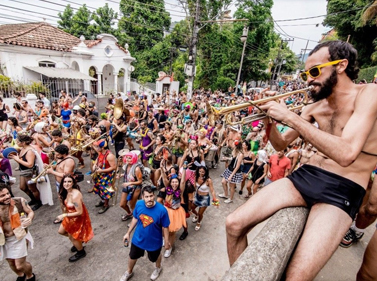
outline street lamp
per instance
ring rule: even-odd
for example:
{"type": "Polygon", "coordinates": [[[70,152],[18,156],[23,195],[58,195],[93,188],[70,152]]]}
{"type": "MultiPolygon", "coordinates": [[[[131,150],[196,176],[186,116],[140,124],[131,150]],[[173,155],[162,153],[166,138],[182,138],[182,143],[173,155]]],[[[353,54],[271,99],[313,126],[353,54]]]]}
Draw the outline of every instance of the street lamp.
{"type": "Polygon", "coordinates": [[[243,48],[240,64],[239,72],[238,73],[236,86],[237,92],[238,90],[238,86],[242,69],[242,67],[244,56],[247,41],[248,33],[248,29],[249,29],[246,25],[243,30],[243,33],[240,39],[242,40],[240,41],[244,43],[243,48]]]}

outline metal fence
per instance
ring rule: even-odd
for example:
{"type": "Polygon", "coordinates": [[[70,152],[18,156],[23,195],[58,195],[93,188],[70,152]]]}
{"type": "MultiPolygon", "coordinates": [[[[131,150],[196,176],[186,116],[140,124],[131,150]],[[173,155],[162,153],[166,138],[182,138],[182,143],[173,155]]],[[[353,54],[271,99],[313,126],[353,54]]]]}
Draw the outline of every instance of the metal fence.
{"type": "Polygon", "coordinates": [[[30,80],[26,81],[10,81],[0,82],[0,95],[4,98],[8,98],[12,97],[16,93],[20,93],[24,98],[28,94],[34,94],[37,96],[41,93],[45,93],[49,99],[54,100],[58,99],[60,94],[61,90],[65,90],[66,92],[70,94],[74,97],[77,96],[80,91],[90,96],[94,96],[95,93],[97,93],[97,81],[71,80],[73,79],[48,79],[41,81],[34,81],[30,80]]]}

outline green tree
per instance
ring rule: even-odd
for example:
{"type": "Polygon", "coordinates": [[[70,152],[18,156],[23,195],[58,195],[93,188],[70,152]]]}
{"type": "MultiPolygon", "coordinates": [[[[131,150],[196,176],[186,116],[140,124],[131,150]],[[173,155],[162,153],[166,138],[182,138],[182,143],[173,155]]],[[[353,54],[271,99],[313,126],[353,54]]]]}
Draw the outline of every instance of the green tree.
{"type": "MultiPolygon", "coordinates": [[[[271,11],[273,4],[273,0],[261,0],[259,1],[247,0],[245,1],[239,1],[239,6],[235,14],[235,18],[244,18],[249,19],[248,28],[249,26],[249,32],[247,42],[250,48],[246,49],[243,67],[243,75],[242,80],[245,81],[255,80],[256,81],[269,79],[267,72],[269,59],[268,58],[271,48],[275,46],[275,40],[276,36],[273,30],[274,25],[272,20],[271,11]]],[[[242,34],[242,24],[235,24],[236,34],[242,34]]]]}
{"type": "Polygon", "coordinates": [[[367,0],[347,1],[349,0],[329,0],[327,6],[327,15],[324,21],[325,25],[335,28],[340,39],[345,41],[350,36],[349,42],[358,50],[359,56],[359,62],[362,67],[366,67],[374,64],[372,60],[375,56],[372,56],[375,51],[376,43],[377,26],[370,21],[364,23],[363,18],[362,18],[365,8],[371,2],[367,0]]]}
{"type": "MultiPolygon", "coordinates": [[[[131,52],[137,52],[152,48],[156,44],[162,41],[164,35],[164,31],[168,30],[171,22],[169,13],[165,11],[163,0],[141,0],[137,1],[133,0],[121,0],[120,5],[120,9],[122,16],[118,24],[119,30],[129,36],[130,41],[129,43],[131,52]]],[[[124,45],[124,42],[120,43],[124,45]]]]}
{"type": "Polygon", "coordinates": [[[93,13],[92,17],[95,22],[94,26],[97,34],[104,33],[111,34],[115,36],[117,31],[114,27],[115,23],[115,21],[118,17],[118,15],[113,9],[108,6],[107,2],[104,7],[101,7],[97,9],[95,13],[93,13]]]}
{"type": "Polygon", "coordinates": [[[79,37],[82,35],[84,35],[86,39],[95,39],[96,34],[96,30],[95,26],[91,23],[93,16],[89,9],[87,7],[85,3],[83,6],[79,8],[72,18],[72,28],[70,33],[75,36],[79,37]]]}
{"type": "Polygon", "coordinates": [[[72,18],[74,14],[73,10],[69,4],[68,4],[63,12],[64,13],[58,13],[60,20],[57,21],[58,25],[58,29],[59,28],[68,33],[71,33],[72,31],[72,18]]]}
{"type": "Polygon", "coordinates": [[[173,31],[159,42],[149,49],[146,49],[142,51],[137,51],[133,53],[137,60],[135,64],[135,70],[132,74],[133,77],[140,79],[140,77],[145,77],[141,79],[151,78],[150,80],[145,82],[154,82],[157,77],[159,71],[170,72],[170,65],[172,65],[172,70],[175,74],[175,79],[180,79],[181,83],[184,83],[183,71],[184,67],[184,63],[174,63],[175,59],[182,56],[181,47],[188,45],[187,36],[186,34],[188,26],[186,20],[175,24],[173,31]]]}

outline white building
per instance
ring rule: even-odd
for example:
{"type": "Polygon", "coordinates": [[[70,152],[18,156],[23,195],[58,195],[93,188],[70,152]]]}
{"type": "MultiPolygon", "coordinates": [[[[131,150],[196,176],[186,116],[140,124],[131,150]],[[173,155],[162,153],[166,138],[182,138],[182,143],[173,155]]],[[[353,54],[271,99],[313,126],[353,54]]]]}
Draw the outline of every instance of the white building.
{"type": "Polygon", "coordinates": [[[166,93],[168,90],[171,94],[175,91],[178,95],[179,91],[179,81],[173,81],[174,78],[170,75],[167,75],[164,71],[163,73],[162,71],[158,73],[160,78],[156,79],[156,92],[159,93],[166,93]]]}
{"type": "Polygon", "coordinates": [[[96,40],[86,40],[83,36],[78,38],[46,23],[24,23],[17,24],[0,25],[0,72],[9,77],[14,81],[22,81],[27,83],[31,81],[42,81],[49,89],[54,98],[62,89],[75,94],[80,90],[85,90],[100,95],[118,92],[127,92],[131,90],[130,74],[135,68],[130,64],[136,59],[131,56],[126,43],[125,49],[119,45],[117,40],[113,35],[105,34],[98,35],[96,40]]]}

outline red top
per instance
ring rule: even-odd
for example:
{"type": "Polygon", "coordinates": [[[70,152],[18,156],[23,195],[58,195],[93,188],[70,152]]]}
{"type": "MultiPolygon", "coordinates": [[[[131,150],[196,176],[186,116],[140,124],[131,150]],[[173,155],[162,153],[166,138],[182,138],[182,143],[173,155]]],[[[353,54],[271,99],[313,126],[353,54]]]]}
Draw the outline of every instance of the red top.
{"type": "MultiPolygon", "coordinates": [[[[94,235],[92,230],[91,221],[87,210],[83,202],[82,203],[83,212],[80,216],[70,217],[65,217],[63,220],[62,225],[67,232],[76,240],[84,242],[87,242],[92,239],[94,235]]],[[[72,213],[76,212],[76,210],[74,206],[68,206],[66,200],[65,204],[68,213],[72,213]]]]}
{"type": "Polygon", "coordinates": [[[110,167],[110,165],[107,159],[107,157],[110,152],[108,149],[105,154],[99,153],[98,157],[97,166],[102,169],[106,169],[110,167]]]}
{"type": "Polygon", "coordinates": [[[270,160],[270,168],[271,178],[268,178],[272,181],[275,181],[284,177],[285,173],[285,171],[290,169],[291,167],[291,163],[290,159],[285,156],[284,156],[281,158],[280,159],[276,153],[275,155],[271,155],[270,160]]]}

